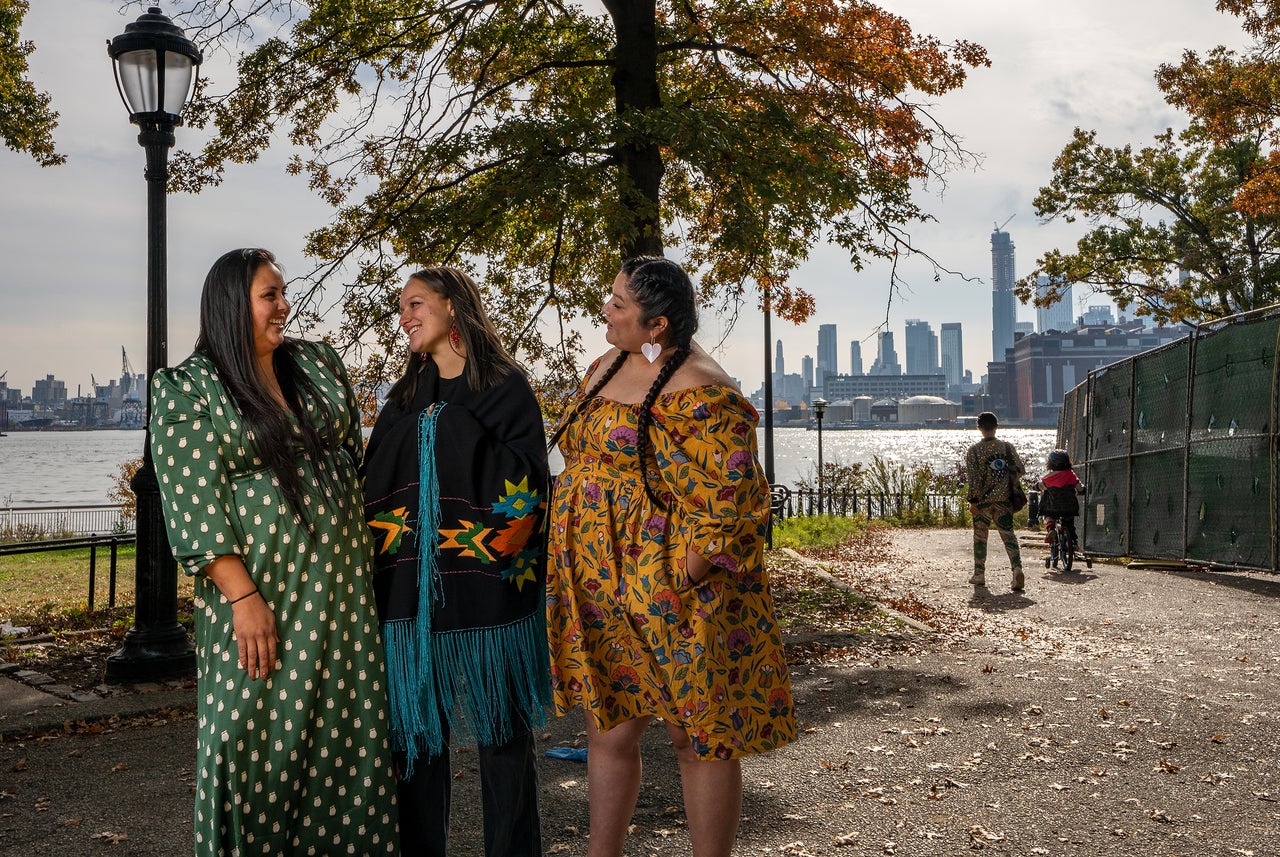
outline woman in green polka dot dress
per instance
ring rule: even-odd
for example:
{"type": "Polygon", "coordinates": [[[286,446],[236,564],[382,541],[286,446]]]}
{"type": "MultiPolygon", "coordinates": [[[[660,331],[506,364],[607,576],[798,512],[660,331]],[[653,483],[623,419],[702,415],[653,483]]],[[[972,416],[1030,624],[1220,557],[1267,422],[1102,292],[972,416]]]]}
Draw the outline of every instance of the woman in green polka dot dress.
{"type": "Polygon", "coordinates": [[[175,556],[195,581],[195,633],[199,666],[197,776],[194,825],[196,855],[381,855],[398,853],[395,783],[389,748],[385,669],[370,583],[371,549],[356,472],[362,446],[359,411],[339,356],[328,345],[284,338],[288,309],[281,272],[265,249],[227,252],[209,271],[202,294],[199,338],[193,355],[178,366],[158,372],[152,382],[150,443],[175,556]]]}

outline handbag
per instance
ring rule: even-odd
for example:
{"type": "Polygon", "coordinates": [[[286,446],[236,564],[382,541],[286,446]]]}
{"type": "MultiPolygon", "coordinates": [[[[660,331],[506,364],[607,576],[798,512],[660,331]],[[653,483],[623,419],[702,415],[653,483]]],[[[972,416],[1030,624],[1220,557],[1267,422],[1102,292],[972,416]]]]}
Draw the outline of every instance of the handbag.
{"type": "Polygon", "coordinates": [[[1010,502],[1012,510],[1015,513],[1021,510],[1027,505],[1028,499],[1019,479],[1011,475],[1010,478],[1010,502]]]}
{"type": "MultiPolygon", "coordinates": [[[[1010,482],[1010,489],[1009,494],[1012,511],[1016,513],[1026,507],[1028,499],[1019,479],[1014,473],[1010,472],[1009,478],[1010,482]]],[[[1009,452],[1009,459],[1013,459],[1013,451],[1011,446],[1006,441],[1006,447],[1009,452]]]]}

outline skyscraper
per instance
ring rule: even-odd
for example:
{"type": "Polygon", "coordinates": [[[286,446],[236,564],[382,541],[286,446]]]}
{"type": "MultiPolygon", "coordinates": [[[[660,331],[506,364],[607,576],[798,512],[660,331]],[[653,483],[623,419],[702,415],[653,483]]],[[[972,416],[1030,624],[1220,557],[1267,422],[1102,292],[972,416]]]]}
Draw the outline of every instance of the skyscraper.
{"type": "MultiPolygon", "coordinates": [[[[1061,290],[1061,296],[1057,302],[1047,307],[1037,307],[1037,331],[1043,333],[1053,330],[1065,332],[1075,329],[1075,321],[1072,286],[1068,284],[1061,290]]],[[[1037,279],[1037,298],[1043,297],[1050,289],[1050,277],[1041,274],[1037,279]]]]}
{"type": "Polygon", "coordinates": [[[997,227],[991,235],[992,270],[993,274],[992,313],[992,362],[1004,361],[1005,350],[1013,346],[1016,316],[1016,298],[1013,291],[1015,279],[1015,247],[1008,233],[997,227]]]}
{"type": "Polygon", "coordinates": [[[878,336],[878,353],[869,373],[871,375],[901,375],[902,371],[894,346],[892,332],[880,332],[878,336]]]}
{"type": "Polygon", "coordinates": [[[860,376],[864,374],[862,360],[860,342],[855,340],[850,343],[850,367],[849,374],[852,376],[860,376]]]}
{"type": "Polygon", "coordinates": [[[814,360],[812,356],[808,355],[804,355],[802,359],[802,369],[801,373],[807,397],[808,391],[814,384],[814,360]]]}
{"type": "Polygon", "coordinates": [[[821,387],[828,374],[836,375],[838,371],[837,352],[837,330],[835,324],[824,324],[819,326],[818,335],[817,362],[817,375],[815,386],[821,387]]]}
{"type": "Polygon", "coordinates": [[[776,380],[785,376],[785,372],[783,352],[783,343],[780,338],[776,343],[774,376],[776,380]]]}
{"type": "Polygon", "coordinates": [[[941,323],[940,342],[940,349],[941,369],[947,380],[948,385],[958,385],[962,383],[964,371],[963,360],[962,327],[961,323],[941,323]]]}
{"type": "Polygon", "coordinates": [[[927,322],[915,319],[906,320],[905,340],[906,374],[936,374],[938,370],[938,339],[927,322]]]}

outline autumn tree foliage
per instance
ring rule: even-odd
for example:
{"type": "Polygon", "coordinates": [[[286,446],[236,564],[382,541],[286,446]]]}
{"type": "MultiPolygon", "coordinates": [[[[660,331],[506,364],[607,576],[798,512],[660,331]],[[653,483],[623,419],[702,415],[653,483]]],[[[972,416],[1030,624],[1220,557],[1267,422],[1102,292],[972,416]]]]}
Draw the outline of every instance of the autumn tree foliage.
{"type": "Polygon", "coordinates": [[[1157,81],[1170,103],[1193,115],[1213,140],[1224,145],[1242,135],[1260,134],[1263,144],[1259,159],[1236,194],[1237,208],[1255,214],[1280,211],[1280,1],[1218,0],[1218,10],[1240,16],[1244,30],[1257,40],[1253,49],[1242,54],[1219,47],[1203,55],[1188,50],[1179,63],[1162,65],[1157,72],[1157,81]]]}
{"type": "MultiPolygon", "coordinates": [[[[1242,53],[1218,46],[1202,55],[1188,50],[1179,63],[1161,65],[1155,77],[1168,102],[1189,114],[1189,128],[1179,135],[1167,130],[1145,147],[1102,145],[1094,132],[1077,129],[1053,165],[1053,179],[1035,198],[1036,213],[1045,218],[1085,219],[1094,225],[1071,252],[1053,250],[1039,259],[1037,269],[1017,285],[1023,301],[1034,298],[1036,276],[1047,275],[1056,283],[1083,283],[1113,298],[1119,306],[1162,322],[1200,322],[1280,302],[1280,60],[1280,1],[1219,0],[1217,9],[1240,16],[1244,29],[1257,40],[1253,48],[1242,53]]],[[[1060,286],[1037,302],[1054,301],[1060,286]]]]}
{"type": "Polygon", "coordinates": [[[0,137],[10,150],[28,154],[44,167],[63,163],[66,159],[56,151],[53,135],[58,115],[50,106],[50,95],[38,90],[28,77],[27,57],[36,49],[33,42],[21,40],[20,29],[29,7],[28,0],[0,0],[0,137]]]}
{"type": "Polygon", "coordinates": [[[596,311],[622,257],[673,250],[697,269],[705,296],[722,309],[767,292],[775,312],[798,321],[813,311],[813,299],[787,279],[815,242],[831,240],[847,250],[851,264],[912,251],[907,226],[927,217],[912,198],[913,183],[939,177],[969,155],[928,111],[928,101],[964,84],[968,70],[988,64],[982,47],[915,34],[906,20],[860,0],[741,0],[734,2],[603,0],[603,13],[563,2],[429,2],[425,0],[326,0],[304,4],[285,0],[190,2],[182,21],[207,48],[247,41],[234,82],[208,81],[187,114],[187,122],[216,132],[204,150],[176,157],[180,186],[192,191],[223,180],[229,164],[255,160],[280,134],[301,151],[290,166],[336,209],[332,221],[311,233],[307,250],[319,263],[309,280],[344,279],[345,341],[378,337],[388,353],[398,352],[387,313],[406,271],[430,262],[476,267],[502,332],[524,358],[571,371],[575,318],[596,311]]]}

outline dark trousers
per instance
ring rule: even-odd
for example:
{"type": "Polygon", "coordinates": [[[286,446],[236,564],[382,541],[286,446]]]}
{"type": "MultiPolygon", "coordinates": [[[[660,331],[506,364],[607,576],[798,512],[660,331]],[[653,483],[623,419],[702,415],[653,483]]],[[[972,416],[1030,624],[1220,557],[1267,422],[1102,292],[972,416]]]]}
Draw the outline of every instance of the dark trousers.
{"type": "MultiPolygon", "coordinates": [[[[527,729],[503,745],[477,748],[477,759],[481,777],[485,857],[542,857],[534,737],[527,729]]],[[[435,759],[415,759],[414,777],[400,780],[398,789],[401,847],[403,857],[446,857],[449,828],[451,784],[450,756],[447,744],[444,752],[435,759]]]]}

